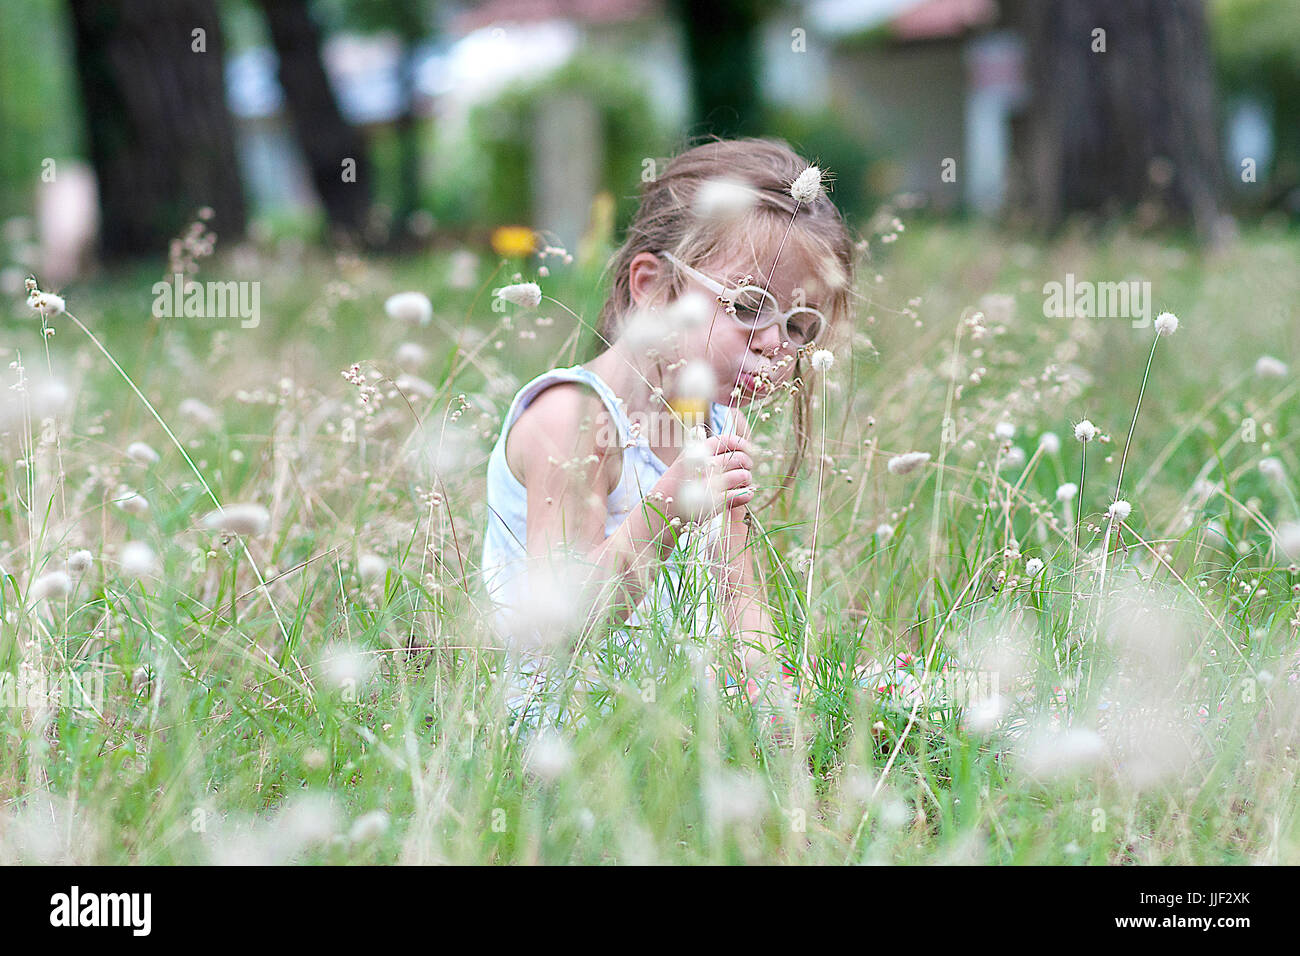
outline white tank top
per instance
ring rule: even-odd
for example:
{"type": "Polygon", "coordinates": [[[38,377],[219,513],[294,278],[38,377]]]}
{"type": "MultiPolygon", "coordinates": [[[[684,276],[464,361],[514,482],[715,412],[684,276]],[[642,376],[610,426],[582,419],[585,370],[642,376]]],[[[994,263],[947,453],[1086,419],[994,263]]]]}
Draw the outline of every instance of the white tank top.
{"type": "MultiPolygon", "coordinates": [[[[618,440],[624,449],[620,479],[606,500],[607,512],[603,533],[607,539],[651,490],[669,467],[652,452],[647,437],[634,430],[621,401],[600,377],[582,366],[550,370],[527,383],[515,396],[505,416],[501,432],[489,458],[487,472],[487,497],[488,515],[481,567],[487,591],[498,607],[498,624],[504,620],[499,614],[520,606],[523,584],[521,573],[526,565],[527,496],[525,486],[515,477],[506,460],[505,449],[509,431],[520,415],[542,390],[558,383],[578,383],[590,387],[599,396],[618,432],[618,440]]],[[[631,627],[645,622],[650,613],[659,614],[666,605],[665,588],[671,585],[672,566],[680,566],[682,549],[680,543],[664,569],[670,574],[659,574],[659,587],[646,595],[628,622],[631,627]]],[[[710,416],[715,435],[734,433],[734,420],[727,406],[711,402],[710,416]]],[[[724,515],[715,516],[710,525],[709,538],[720,534],[724,515]]]]}

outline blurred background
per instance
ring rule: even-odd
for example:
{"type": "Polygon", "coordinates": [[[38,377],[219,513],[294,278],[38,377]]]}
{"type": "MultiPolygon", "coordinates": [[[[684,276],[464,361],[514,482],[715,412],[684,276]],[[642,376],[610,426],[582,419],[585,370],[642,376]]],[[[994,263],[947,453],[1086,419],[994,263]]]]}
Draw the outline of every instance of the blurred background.
{"type": "Polygon", "coordinates": [[[29,270],[49,289],[117,261],[160,256],[201,206],[214,211],[211,227],[225,240],[284,237],[387,250],[479,243],[498,225],[526,224],[572,249],[587,241],[602,249],[634,210],[638,186],[667,157],[700,135],[776,135],[835,174],[833,196],[854,223],[885,203],[924,217],[976,217],[1047,234],[1074,219],[1123,219],[1139,231],[1173,229],[1210,245],[1228,240],[1242,221],[1261,218],[1292,229],[1300,217],[1300,3],[1295,0],[492,0],[0,0],[0,204],[4,292],[18,294],[29,270]]]}

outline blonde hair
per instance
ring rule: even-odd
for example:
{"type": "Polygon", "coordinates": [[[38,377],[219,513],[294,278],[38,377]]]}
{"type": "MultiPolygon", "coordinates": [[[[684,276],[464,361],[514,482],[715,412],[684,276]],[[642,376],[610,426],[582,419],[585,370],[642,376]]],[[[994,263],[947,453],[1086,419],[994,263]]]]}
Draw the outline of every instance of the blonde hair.
{"type": "MultiPolygon", "coordinates": [[[[778,240],[801,249],[815,266],[818,307],[828,317],[830,340],[842,337],[852,325],[855,246],[841,215],[824,191],[812,203],[796,204],[789,185],[810,165],[783,140],[772,138],[722,139],[715,137],[685,150],[669,161],[661,173],[642,187],[639,207],[623,242],[606,267],[613,270],[613,286],[600,314],[598,331],[605,342],[613,342],[633,308],[629,265],[638,254],[668,252],[697,269],[716,257],[734,254],[747,239],[753,245],[755,236],[778,240]],[[754,191],[753,206],[737,219],[696,214],[697,191],[706,183],[719,178],[740,182],[754,191]]],[[[789,486],[806,449],[810,394],[801,379],[802,358],[795,362],[792,380],[798,387],[794,399],[794,444],[784,483],[776,495],[789,486]]],[[[655,291],[665,290],[670,299],[682,293],[685,281],[679,270],[665,269],[655,291]]],[[[830,344],[825,335],[819,345],[830,344]]]]}

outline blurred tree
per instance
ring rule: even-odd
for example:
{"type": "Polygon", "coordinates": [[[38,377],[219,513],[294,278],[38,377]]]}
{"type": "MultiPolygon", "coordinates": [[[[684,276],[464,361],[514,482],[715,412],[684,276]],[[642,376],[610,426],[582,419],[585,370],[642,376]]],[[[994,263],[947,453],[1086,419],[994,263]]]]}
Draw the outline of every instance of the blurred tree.
{"type": "Polygon", "coordinates": [[[1027,37],[1032,98],[1025,117],[1019,151],[1023,169],[1024,200],[1039,223],[1051,229],[1076,210],[1107,214],[1136,209],[1142,222],[1153,225],[1189,220],[1202,241],[1213,238],[1223,180],[1217,143],[1209,38],[1202,0],[1024,0],[1011,6],[1027,37]]]}
{"type": "Polygon", "coordinates": [[[279,76],[296,138],[306,157],[314,186],[324,205],[328,219],[337,236],[352,238],[363,238],[371,203],[371,189],[365,137],[343,119],[320,55],[321,33],[305,0],[259,0],[279,60],[279,76]]]}
{"type": "Polygon", "coordinates": [[[168,242],[202,206],[212,207],[214,231],[235,238],[245,229],[245,204],[237,169],[232,122],[225,98],[222,39],[214,0],[69,0],[80,93],[88,132],[90,158],[97,172],[102,216],[102,251],[108,260],[165,251],[168,242]]]}
{"type": "Polygon", "coordinates": [[[697,132],[727,137],[761,134],[765,128],[759,89],[759,33],[762,19],[780,5],[772,0],[672,0],[672,5],[684,27],[697,132]]]}

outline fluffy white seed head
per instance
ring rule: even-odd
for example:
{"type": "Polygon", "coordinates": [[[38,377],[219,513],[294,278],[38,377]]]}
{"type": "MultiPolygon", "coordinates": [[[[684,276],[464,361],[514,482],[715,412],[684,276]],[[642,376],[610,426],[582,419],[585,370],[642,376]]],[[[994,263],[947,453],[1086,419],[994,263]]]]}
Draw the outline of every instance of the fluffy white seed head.
{"type": "Polygon", "coordinates": [[[744,216],[757,202],[757,191],[751,186],[738,180],[726,177],[719,177],[702,182],[694,197],[693,208],[697,216],[704,219],[728,222],[737,220],[744,216]]]}
{"type": "Polygon", "coordinates": [[[1117,499],[1108,507],[1108,515],[1113,519],[1117,521],[1123,521],[1127,519],[1131,513],[1132,507],[1128,501],[1121,499],[1117,499]]]}
{"type": "Polygon", "coordinates": [[[896,456],[890,460],[887,466],[890,473],[896,475],[906,475],[916,470],[931,458],[931,453],[914,451],[896,456]]]}
{"type": "Polygon", "coordinates": [[[387,561],[378,555],[371,553],[363,553],[358,560],[357,569],[362,582],[367,583],[384,577],[388,567],[387,561]]]}
{"type": "Polygon", "coordinates": [[[179,404],[178,411],[184,416],[205,427],[214,428],[220,424],[220,418],[212,408],[197,398],[186,398],[179,404]]]}
{"type": "Polygon", "coordinates": [[[1161,336],[1168,336],[1174,334],[1177,330],[1179,326],[1179,320],[1173,313],[1167,312],[1161,312],[1154,321],[1154,328],[1157,334],[1161,336]]]}
{"type": "Polygon", "coordinates": [[[508,285],[495,290],[495,294],[499,299],[524,308],[535,309],[540,304],[542,297],[542,292],[538,284],[533,282],[527,282],[508,285]]]}
{"type": "Polygon", "coordinates": [[[1061,448],[1061,441],[1059,436],[1055,433],[1049,431],[1042,434],[1039,440],[1039,446],[1045,454],[1058,454],[1061,448]]]}
{"type": "Polygon", "coordinates": [[[349,840],[355,844],[360,844],[372,842],[382,837],[389,830],[389,816],[384,810],[374,810],[362,815],[355,820],[349,831],[349,840]]]}
{"type": "Polygon", "coordinates": [[[790,193],[795,200],[803,204],[809,204],[816,200],[822,193],[822,172],[820,168],[815,166],[809,166],[795,178],[790,187],[790,193]]]}
{"type": "Polygon", "coordinates": [[[389,317],[398,321],[417,326],[426,326],[431,323],[433,316],[433,308],[429,299],[423,292],[407,291],[392,295],[385,301],[384,308],[389,317]]]}
{"type": "Polygon", "coordinates": [[[203,520],[204,527],[210,530],[215,530],[248,536],[260,535],[269,528],[270,518],[268,510],[260,504],[252,503],[225,504],[220,508],[209,513],[203,520]]]}
{"type": "Polygon", "coordinates": [[[1060,485],[1056,492],[1056,497],[1058,501],[1067,502],[1074,499],[1078,492],[1078,485],[1072,482],[1068,482],[1060,485]]]}
{"type": "Polygon", "coordinates": [[[1040,558],[1034,557],[1027,560],[1025,567],[1026,574],[1031,578],[1036,577],[1042,571],[1045,566],[1044,562],[1040,558]]]}
{"type": "Polygon", "coordinates": [[[69,556],[66,563],[69,571],[74,574],[83,574],[91,568],[94,559],[92,553],[88,550],[84,549],[80,549],[69,556]]]}
{"type": "Polygon", "coordinates": [[[548,784],[561,778],[572,764],[574,756],[573,750],[567,739],[554,729],[546,728],[539,732],[529,744],[525,759],[526,769],[548,784]]]}
{"type": "Polygon", "coordinates": [[[35,289],[29,294],[28,303],[31,308],[44,314],[48,317],[62,314],[66,309],[65,299],[55,294],[35,289]]]}
{"type": "Polygon", "coordinates": [[[875,530],[875,536],[878,543],[884,544],[891,540],[895,533],[895,527],[891,524],[882,522],[878,524],[875,530]]]}
{"type": "Polygon", "coordinates": [[[1085,443],[1093,440],[1096,438],[1098,431],[1096,427],[1090,420],[1084,419],[1075,425],[1074,432],[1076,439],[1085,443]]]}
{"type": "Polygon", "coordinates": [[[1027,741],[1021,755],[1020,765],[1030,776],[1040,779],[1066,779],[1086,772],[1101,762],[1105,758],[1106,749],[1104,741],[1094,730],[1075,728],[1056,732],[1040,732],[1027,741]]]}
{"type": "Polygon", "coordinates": [[[427,363],[429,356],[427,349],[417,343],[409,342],[403,342],[397,348],[395,358],[398,366],[407,372],[414,373],[418,371],[427,363]]]}
{"type": "Polygon", "coordinates": [[[811,363],[814,370],[824,373],[828,371],[834,365],[834,355],[829,349],[819,349],[814,351],[811,357],[811,363]]]}
{"type": "Polygon", "coordinates": [[[676,380],[675,398],[684,402],[711,402],[716,395],[718,385],[716,376],[711,365],[701,360],[690,361],[683,369],[676,380]]]}
{"type": "Polygon", "coordinates": [[[141,517],[149,512],[149,503],[144,497],[130,489],[124,488],[119,490],[114,500],[118,507],[129,514],[141,517]]]}
{"type": "Polygon", "coordinates": [[[1014,424],[1008,421],[999,421],[995,427],[995,436],[1001,440],[1008,441],[1015,437],[1016,429],[1014,424]]]}
{"type": "Polygon", "coordinates": [[[53,571],[42,575],[32,582],[29,592],[29,597],[32,602],[64,596],[70,593],[72,589],[72,580],[65,571],[53,571]]]}
{"type": "Polygon", "coordinates": [[[1291,521],[1278,524],[1275,530],[1275,541],[1280,551],[1291,561],[1300,561],[1300,522],[1291,521]]]}
{"type": "Polygon", "coordinates": [[[1285,481],[1286,477],[1285,469],[1281,461],[1275,457],[1266,457],[1259,461],[1258,466],[1259,472],[1271,481],[1281,483],[1285,481]]]}
{"type": "Polygon", "coordinates": [[[1286,363],[1270,355],[1263,355],[1255,362],[1254,371],[1257,376],[1267,378],[1283,378],[1288,374],[1289,368],[1286,363]]]}
{"type": "Polygon", "coordinates": [[[126,451],[127,457],[140,464],[151,465],[158,463],[161,456],[149,445],[142,441],[131,442],[126,451]]]}
{"type": "Polygon", "coordinates": [[[147,543],[138,541],[129,541],[123,545],[119,557],[119,562],[122,573],[129,578],[138,579],[157,572],[158,566],[157,556],[151,547],[147,543]]]}

